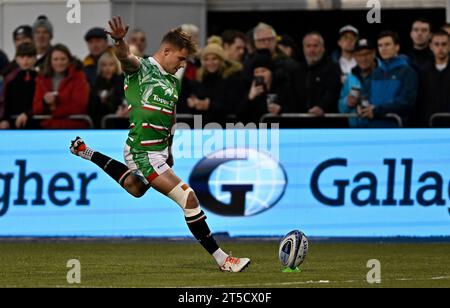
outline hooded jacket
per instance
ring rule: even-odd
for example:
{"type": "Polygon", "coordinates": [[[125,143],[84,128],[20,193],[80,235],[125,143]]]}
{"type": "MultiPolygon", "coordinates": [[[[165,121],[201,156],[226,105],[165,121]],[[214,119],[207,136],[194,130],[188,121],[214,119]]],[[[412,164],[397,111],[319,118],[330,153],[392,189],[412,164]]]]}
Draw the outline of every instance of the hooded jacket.
{"type": "MultiPolygon", "coordinates": [[[[381,61],[379,67],[373,72],[371,80],[369,99],[370,103],[375,106],[374,113],[375,117],[382,117],[389,113],[394,113],[404,118],[406,118],[414,106],[417,97],[418,87],[418,77],[416,72],[408,63],[407,57],[403,56],[399,56],[386,61],[381,61]]],[[[376,119],[369,122],[369,127],[393,127],[392,121],[376,119]]]]}
{"type": "MultiPolygon", "coordinates": [[[[353,88],[360,89],[360,96],[369,96],[372,77],[374,72],[375,72],[376,68],[366,77],[362,76],[361,69],[357,66],[352,70],[342,88],[339,103],[339,112],[347,114],[357,113],[357,109],[349,107],[347,103],[347,98],[350,94],[353,88]]],[[[349,127],[368,127],[368,120],[360,118],[349,118],[349,127]]],[[[381,64],[379,59],[377,59],[377,66],[378,68],[381,64]]]]}

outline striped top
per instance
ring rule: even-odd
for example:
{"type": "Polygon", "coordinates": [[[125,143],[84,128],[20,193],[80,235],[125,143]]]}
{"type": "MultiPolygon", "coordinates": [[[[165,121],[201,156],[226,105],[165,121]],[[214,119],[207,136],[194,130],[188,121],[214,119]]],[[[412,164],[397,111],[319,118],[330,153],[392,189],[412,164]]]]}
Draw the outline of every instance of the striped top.
{"type": "Polygon", "coordinates": [[[130,122],[130,130],[127,141],[128,145],[133,148],[148,151],[161,151],[168,147],[171,130],[175,122],[175,115],[176,105],[181,88],[180,80],[166,72],[154,58],[150,57],[145,59],[139,57],[140,66],[139,70],[132,74],[125,74],[125,96],[128,103],[130,122]]]}

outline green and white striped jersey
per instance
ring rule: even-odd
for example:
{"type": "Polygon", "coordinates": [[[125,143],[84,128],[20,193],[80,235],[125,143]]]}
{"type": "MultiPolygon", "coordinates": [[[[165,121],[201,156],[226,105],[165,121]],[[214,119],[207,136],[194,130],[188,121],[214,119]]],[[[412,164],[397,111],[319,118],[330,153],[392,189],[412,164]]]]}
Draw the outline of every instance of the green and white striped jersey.
{"type": "Polygon", "coordinates": [[[138,71],[132,74],[125,74],[125,96],[128,103],[130,122],[130,131],[126,142],[130,147],[146,151],[161,151],[168,147],[171,130],[175,122],[175,118],[176,106],[181,88],[181,84],[178,78],[166,72],[154,58],[150,57],[148,58],[138,58],[140,63],[140,67],[138,71]]]}

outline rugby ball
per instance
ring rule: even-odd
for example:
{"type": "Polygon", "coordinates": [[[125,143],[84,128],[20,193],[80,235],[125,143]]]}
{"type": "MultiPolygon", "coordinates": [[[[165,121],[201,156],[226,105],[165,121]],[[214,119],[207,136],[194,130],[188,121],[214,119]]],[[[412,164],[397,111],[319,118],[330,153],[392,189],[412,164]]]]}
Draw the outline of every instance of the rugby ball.
{"type": "Polygon", "coordinates": [[[281,263],[284,267],[288,267],[292,269],[296,268],[304,262],[308,252],[308,240],[304,233],[298,230],[294,230],[287,234],[282,240],[279,247],[279,259],[281,263]]]}

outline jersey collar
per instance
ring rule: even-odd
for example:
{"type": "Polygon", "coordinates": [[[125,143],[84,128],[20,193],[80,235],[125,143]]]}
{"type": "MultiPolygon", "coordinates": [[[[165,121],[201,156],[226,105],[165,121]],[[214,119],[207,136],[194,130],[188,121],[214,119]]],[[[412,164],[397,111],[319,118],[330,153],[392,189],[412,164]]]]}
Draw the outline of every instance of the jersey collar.
{"type": "Polygon", "coordinates": [[[149,59],[152,64],[157,66],[160,72],[164,75],[171,75],[166,71],[165,71],[163,67],[153,58],[155,57],[149,57],[149,59]]]}

